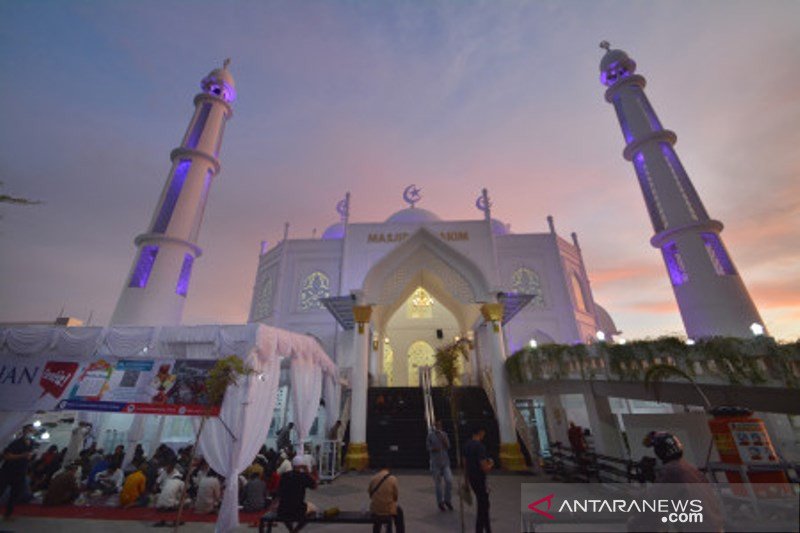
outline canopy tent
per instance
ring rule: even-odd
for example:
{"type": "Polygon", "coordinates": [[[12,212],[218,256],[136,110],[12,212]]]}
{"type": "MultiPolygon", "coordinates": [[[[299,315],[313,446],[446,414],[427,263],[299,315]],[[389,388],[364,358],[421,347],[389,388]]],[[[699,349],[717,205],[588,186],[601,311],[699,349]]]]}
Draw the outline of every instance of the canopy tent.
{"type": "MultiPolygon", "coordinates": [[[[78,360],[94,357],[201,359],[213,360],[233,355],[240,357],[254,372],[228,389],[218,418],[209,419],[198,444],[199,450],[211,467],[229,480],[224,496],[217,523],[217,531],[228,532],[238,525],[236,484],[237,474],[250,464],[264,441],[272,418],[280,376],[280,362],[283,357],[291,359],[292,394],[298,431],[302,438],[307,435],[320,401],[323,376],[333,383],[338,383],[338,369],[314,338],[259,324],[224,325],[161,327],[84,327],[74,328],[37,326],[0,328],[0,356],[25,358],[26,363],[57,356],[61,360],[78,360]]],[[[31,404],[30,410],[18,409],[0,419],[0,439],[4,440],[36,409],[35,404],[31,404]]],[[[0,395],[11,393],[0,386],[0,395]]],[[[135,429],[129,434],[140,435],[140,431],[135,429]]],[[[4,403],[0,396],[0,410],[4,403]]]]}

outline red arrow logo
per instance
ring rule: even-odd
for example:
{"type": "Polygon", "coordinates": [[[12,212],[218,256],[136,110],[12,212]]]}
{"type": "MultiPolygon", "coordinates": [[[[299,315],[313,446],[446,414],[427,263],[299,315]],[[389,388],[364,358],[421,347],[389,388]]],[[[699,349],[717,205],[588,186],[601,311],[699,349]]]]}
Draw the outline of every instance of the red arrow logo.
{"type": "Polygon", "coordinates": [[[550,494],[528,505],[529,509],[534,512],[544,516],[549,519],[555,519],[555,517],[547,512],[541,510],[537,508],[538,505],[546,501],[547,503],[547,510],[550,510],[552,506],[552,499],[554,498],[554,494],[550,494]]]}

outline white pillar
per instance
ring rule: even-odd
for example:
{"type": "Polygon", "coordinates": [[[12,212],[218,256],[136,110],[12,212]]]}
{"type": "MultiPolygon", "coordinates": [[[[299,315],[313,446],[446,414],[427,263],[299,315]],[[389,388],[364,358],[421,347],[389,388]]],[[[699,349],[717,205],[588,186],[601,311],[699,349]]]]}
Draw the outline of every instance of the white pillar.
{"type": "Polygon", "coordinates": [[[370,341],[370,328],[371,306],[354,306],[353,310],[356,323],[352,331],[354,356],[351,383],[352,390],[350,430],[350,442],[348,446],[345,463],[347,469],[363,470],[368,467],[369,461],[366,438],[368,374],[369,356],[371,350],[370,341]]]}
{"type": "Polygon", "coordinates": [[[495,303],[483,305],[482,312],[486,321],[486,345],[491,367],[497,419],[500,436],[500,460],[502,468],[510,470],[522,470],[526,468],[525,462],[521,452],[517,438],[513,415],[513,406],[505,370],[505,348],[501,323],[503,310],[502,304],[495,303]]]}
{"type": "Polygon", "coordinates": [[[556,393],[549,393],[544,395],[546,422],[549,443],[560,442],[565,446],[569,446],[567,427],[566,414],[561,401],[561,395],[556,393]]]}
{"type": "Polygon", "coordinates": [[[622,458],[626,456],[616,417],[612,411],[608,397],[596,395],[593,391],[590,383],[585,383],[583,395],[592,433],[594,435],[595,451],[600,454],[622,458]]]}

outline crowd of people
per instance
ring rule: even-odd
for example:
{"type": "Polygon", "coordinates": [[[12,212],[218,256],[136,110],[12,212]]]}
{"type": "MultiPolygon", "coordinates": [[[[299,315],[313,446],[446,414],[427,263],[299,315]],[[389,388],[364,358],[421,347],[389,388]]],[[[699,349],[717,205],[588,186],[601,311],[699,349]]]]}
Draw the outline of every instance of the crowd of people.
{"type": "MultiPolygon", "coordinates": [[[[203,458],[192,454],[192,445],[175,450],[163,443],[148,457],[139,443],[127,461],[124,446],[120,445],[107,453],[93,442],[84,447],[69,445],[61,449],[54,445],[39,453],[32,425],[25,425],[19,435],[3,451],[0,472],[0,497],[4,497],[6,520],[11,518],[16,503],[40,502],[44,506],[67,505],[111,505],[123,508],[152,507],[164,511],[176,511],[183,498],[185,508],[201,514],[217,512],[225,485],[228,481],[213,470],[203,458]]],[[[295,454],[289,444],[279,451],[262,447],[252,464],[233,481],[238,484],[240,507],[246,512],[259,512],[267,510],[271,504],[279,505],[282,515],[296,517],[298,522],[305,513],[304,488],[316,488],[318,477],[313,459],[309,455],[295,454]]],[[[81,423],[73,432],[74,440],[86,443],[88,424],[81,423]]]]}
{"type": "MultiPolygon", "coordinates": [[[[246,512],[272,512],[274,520],[283,522],[291,532],[304,528],[308,516],[318,511],[306,498],[306,490],[318,488],[319,474],[313,456],[292,450],[289,424],[278,434],[279,450],[262,447],[250,466],[232,480],[224,479],[188,446],[175,450],[163,443],[148,457],[140,444],[136,446],[128,461],[122,444],[107,453],[93,442],[85,447],[70,445],[59,450],[54,444],[38,455],[33,436],[35,427],[26,424],[19,436],[4,449],[0,471],[0,496],[5,498],[5,519],[11,518],[15,503],[39,499],[44,506],[76,504],[110,504],[124,508],[151,507],[164,511],[175,511],[181,504],[197,513],[215,513],[220,505],[225,484],[229,482],[237,483],[240,508],[246,512]]],[[[495,466],[483,443],[486,432],[483,428],[475,428],[462,450],[465,478],[461,488],[474,494],[476,506],[476,532],[490,532],[489,493],[486,482],[487,473],[495,466]]],[[[706,496],[710,489],[702,485],[707,481],[697,469],[682,459],[684,446],[670,433],[652,432],[645,440],[645,446],[652,447],[664,465],[657,480],[692,484],[695,491],[706,496]]],[[[452,511],[453,476],[450,467],[450,440],[437,421],[427,435],[427,445],[437,504],[441,511],[452,511]]],[[[375,515],[391,517],[398,532],[404,533],[404,515],[399,503],[399,482],[385,462],[366,487],[370,500],[370,511],[375,515]]],[[[572,425],[569,438],[576,452],[585,454],[580,427],[572,425]]],[[[86,433],[82,424],[72,433],[77,438],[86,433]]],[[[338,436],[342,424],[338,421],[330,432],[338,436]]]]}

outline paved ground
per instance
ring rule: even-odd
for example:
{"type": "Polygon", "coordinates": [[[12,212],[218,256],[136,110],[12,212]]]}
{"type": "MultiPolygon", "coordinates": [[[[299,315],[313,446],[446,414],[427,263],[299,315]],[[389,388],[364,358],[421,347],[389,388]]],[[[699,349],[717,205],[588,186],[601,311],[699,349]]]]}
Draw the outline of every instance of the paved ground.
{"type": "MultiPolygon", "coordinates": [[[[456,495],[454,497],[455,512],[442,512],[437,508],[431,477],[423,471],[402,471],[397,473],[400,486],[400,503],[405,512],[406,528],[409,533],[449,531],[461,531],[456,495]]],[[[154,529],[151,522],[54,519],[19,517],[14,522],[0,524],[0,532],[11,531],[18,533],[56,532],[61,533],[98,533],[111,531],[125,533],[151,531],[168,531],[164,529],[154,529]]],[[[489,475],[492,527],[495,532],[519,532],[520,484],[545,480],[542,476],[515,475],[499,473],[489,475]]],[[[359,510],[367,506],[368,500],[366,489],[370,475],[347,474],[330,483],[308,493],[308,499],[322,509],[335,506],[343,510],[359,510]]],[[[311,524],[303,531],[347,532],[370,531],[370,526],[346,525],[319,525],[311,524]]],[[[190,524],[181,527],[179,531],[192,532],[213,532],[213,524],[190,524]]],[[[467,506],[464,513],[466,526],[464,531],[474,531],[475,509],[467,506]]],[[[237,529],[239,533],[256,531],[244,524],[237,529]]],[[[279,531],[287,531],[282,525],[279,531]]]]}

